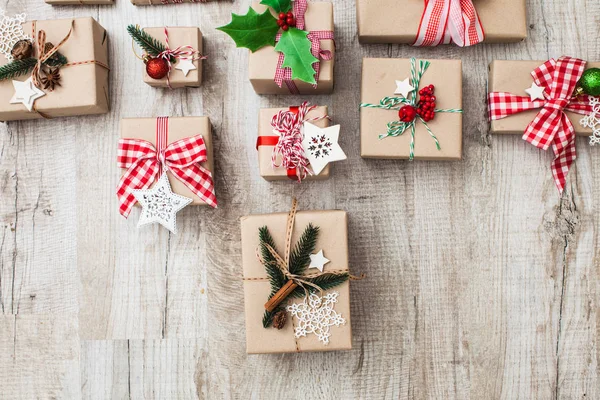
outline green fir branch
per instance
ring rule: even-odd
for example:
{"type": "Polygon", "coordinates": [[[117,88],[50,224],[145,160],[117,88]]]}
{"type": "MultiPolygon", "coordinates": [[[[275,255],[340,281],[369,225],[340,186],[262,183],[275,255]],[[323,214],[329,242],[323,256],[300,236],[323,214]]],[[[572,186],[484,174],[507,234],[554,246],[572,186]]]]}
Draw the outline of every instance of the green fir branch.
{"type": "Polygon", "coordinates": [[[55,52],[48,60],[46,60],[43,64],[47,65],[51,67],[60,67],[66,65],[68,62],[67,58],[59,52],[55,52]]]}
{"type": "Polygon", "coordinates": [[[314,252],[319,232],[319,228],[309,223],[309,224],[298,241],[291,254],[290,253],[289,268],[290,272],[295,275],[302,275],[310,263],[310,255],[314,252]]]}
{"type": "Polygon", "coordinates": [[[264,328],[268,328],[272,325],[275,314],[279,312],[280,311],[284,310],[284,307],[279,306],[276,308],[271,312],[270,312],[266,310],[265,311],[262,322],[264,328]]]}
{"type": "Polygon", "coordinates": [[[0,81],[15,78],[19,76],[24,75],[31,71],[38,61],[34,58],[27,58],[20,60],[15,60],[7,64],[0,67],[0,81]]]}
{"type": "MultiPolygon", "coordinates": [[[[128,32],[135,42],[148,54],[152,56],[156,56],[160,53],[166,50],[165,46],[161,42],[144,31],[137,25],[130,25],[126,28],[128,32]]],[[[174,60],[170,61],[173,62],[174,60]]]]}

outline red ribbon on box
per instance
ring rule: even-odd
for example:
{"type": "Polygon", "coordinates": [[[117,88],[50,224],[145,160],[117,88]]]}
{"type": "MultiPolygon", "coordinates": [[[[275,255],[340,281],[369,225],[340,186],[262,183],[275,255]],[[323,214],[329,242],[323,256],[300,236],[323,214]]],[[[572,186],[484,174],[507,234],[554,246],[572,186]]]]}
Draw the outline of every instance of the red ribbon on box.
{"type": "Polygon", "coordinates": [[[475,7],[472,0],[425,0],[425,5],[423,13],[416,38],[412,46],[436,46],[440,44],[454,43],[460,47],[469,46],[482,42],[484,40],[485,34],[475,7]]]}
{"type": "Polygon", "coordinates": [[[157,180],[164,168],[171,173],[203,201],[212,207],[217,208],[217,201],[211,172],[199,164],[208,160],[205,142],[201,134],[176,141],[168,145],[168,117],[158,117],[156,125],[156,147],[150,142],[140,139],[120,139],[117,159],[119,167],[127,170],[121,179],[117,187],[117,195],[119,199],[119,212],[127,218],[136,201],[132,191],[136,189],[147,189],[157,180]]]}
{"type": "Polygon", "coordinates": [[[531,101],[529,96],[519,96],[504,92],[493,92],[488,94],[488,111],[490,120],[497,120],[521,112],[533,109],[542,108],[524,132],[523,139],[537,147],[546,150],[552,145],[555,157],[552,163],[552,171],[555,183],[560,193],[564,190],[567,175],[572,164],[576,157],[575,130],[565,111],[569,111],[581,114],[586,114],[592,112],[592,108],[589,103],[589,96],[585,95],[574,98],[572,95],[581,76],[585,70],[586,62],[580,59],[568,57],[562,57],[557,60],[552,58],[531,72],[535,84],[544,88],[545,100],[539,100],[531,101]]]}
{"type": "MultiPolygon", "coordinates": [[[[321,50],[320,40],[334,40],[334,31],[310,31],[307,36],[311,43],[311,54],[320,60],[330,61],[333,56],[331,52],[327,50],[321,50]]],[[[284,82],[291,93],[296,94],[300,93],[292,78],[292,68],[282,67],[285,58],[283,53],[280,52],[274,80],[280,88],[284,82]]],[[[304,31],[305,25],[305,15],[308,5],[307,0],[295,0],[293,6],[293,13],[296,19],[296,28],[304,31]]],[[[316,62],[314,66],[315,72],[315,80],[318,81],[320,72],[320,62],[316,62]]],[[[280,32],[276,37],[276,43],[282,37],[280,32]]],[[[313,87],[317,88],[317,83],[313,87]]]]}

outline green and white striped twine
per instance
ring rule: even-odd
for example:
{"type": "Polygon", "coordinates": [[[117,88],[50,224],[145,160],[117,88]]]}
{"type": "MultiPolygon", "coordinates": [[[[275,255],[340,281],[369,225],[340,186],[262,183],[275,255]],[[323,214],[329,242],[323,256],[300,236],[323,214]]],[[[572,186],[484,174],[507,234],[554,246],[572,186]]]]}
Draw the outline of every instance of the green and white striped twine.
{"type": "MultiPolygon", "coordinates": [[[[414,58],[410,58],[411,68],[411,85],[414,89],[409,94],[408,99],[401,95],[398,97],[386,97],[380,100],[379,104],[363,103],[359,104],[361,108],[374,108],[399,111],[404,105],[409,105],[416,108],[417,104],[416,98],[421,79],[424,74],[430,65],[430,62],[425,60],[419,60],[418,70],[416,64],[417,60],[414,58]]],[[[410,122],[395,121],[387,123],[387,130],[386,134],[379,134],[379,140],[390,136],[395,137],[402,135],[406,130],[410,128],[411,132],[410,153],[409,160],[414,160],[415,130],[415,126],[417,119],[421,121],[436,144],[437,149],[442,150],[439,141],[426,122],[418,115],[414,120],[410,122]]],[[[462,109],[435,109],[434,113],[462,113],[462,109]]]]}

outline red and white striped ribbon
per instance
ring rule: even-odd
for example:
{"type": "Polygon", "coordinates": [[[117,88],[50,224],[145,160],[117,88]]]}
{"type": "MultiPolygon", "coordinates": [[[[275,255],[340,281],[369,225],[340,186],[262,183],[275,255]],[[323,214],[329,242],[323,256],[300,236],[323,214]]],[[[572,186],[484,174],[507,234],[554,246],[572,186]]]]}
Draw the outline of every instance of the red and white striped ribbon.
{"type": "Polygon", "coordinates": [[[445,44],[454,43],[461,47],[470,46],[482,42],[484,39],[485,34],[475,7],[472,0],[425,0],[425,5],[423,13],[416,38],[412,46],[436,46],[440,44],[445,44]]]}
{"type": "Polygon", "coordinates": [[[172,68],[171,58],[181,59],[182,58],[192,58],[192,61],[199,60],[199,59],[203,60],[207,58],[207,57],[200,54],[198,50],[195,49],[190,45],[179,46],[174,49],[170,49],[169,45],[168,28],[164,26],[166,49],[162,52],[157,55],[157,58],[162,58],[166,60],[168,65],[167,84],[169,88],[172,88],[170,84],[170,75],[172,68]]]}
{"type": "Polygon", "coordinates": [[[211,172],[203,167],[200,163],[207,161],[207,149],[202,135],[185,138],[168,144],[168,117],[158,117],[156,123],[156,146],[147,141],[139,139],[120,139],[117,159],[119,167],[127,170],[122,177],[117,187],[117,194],[119,201],[119,212],[127,218],[136,201],[132,191],[136,189],[146,189],[152,185],[163,172],[163,168],[172,173],[174,177],[183,183],[204,202],[213,207],[217,208],[217,201],[211,172]]]}

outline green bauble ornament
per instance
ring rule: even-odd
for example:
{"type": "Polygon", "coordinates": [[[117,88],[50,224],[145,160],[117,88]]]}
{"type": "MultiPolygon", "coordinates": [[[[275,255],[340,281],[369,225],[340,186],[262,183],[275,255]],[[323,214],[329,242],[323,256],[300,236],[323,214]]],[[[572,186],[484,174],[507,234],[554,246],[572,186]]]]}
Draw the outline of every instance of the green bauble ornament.
{"type": "Polygon", "coordinates": [[[578,96],[582,94],[586,94],[592,96],[600,96],[600,68],[590,68],[583,73],[578,83],[573,96],[578,96]]]}

